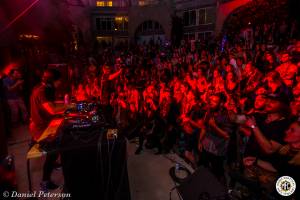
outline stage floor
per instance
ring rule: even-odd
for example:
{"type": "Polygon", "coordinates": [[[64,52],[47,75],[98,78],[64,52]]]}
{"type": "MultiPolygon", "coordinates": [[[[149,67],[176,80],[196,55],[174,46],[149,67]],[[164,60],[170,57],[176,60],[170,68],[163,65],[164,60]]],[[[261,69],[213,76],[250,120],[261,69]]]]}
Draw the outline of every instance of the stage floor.
{"type": "MultiPolygon", "coordinates": [[[[132,143],[128,143],[128,171],[131,193],[131,200],[165,200],[169,199],[169,192],[175,186],[169,175],[169,168],[176,164],[170,160],[178,162],[187,166],[185,162],[175,154],[158,155],[154,155],[154,151],[150,150],[145,150],[139,155],[135,155],[136,144],[132,143]]],[[[28,184],[26,170],[26,154],[28,150],[28,144],[30,137],[27,126],[19,126],[13,130],[12,136],[9,139],[9,153],[15,157],[15,163],[18,187],[18,192],[28,192],[28,184]]],[[[31,173],[34,191],[39,191],[39,185],[42,174],[42,165],[45,158],[31,159],[31,173]]],[[[62,170],[54,170],[53,177],[54,182],[60,185],[63,185],[63,181],[62,170]]],[[[172,200],[180,200],[175,189],[172,193],[172,200]]],[[[59,190],[53,192],[57,193],[59,190]]]]}

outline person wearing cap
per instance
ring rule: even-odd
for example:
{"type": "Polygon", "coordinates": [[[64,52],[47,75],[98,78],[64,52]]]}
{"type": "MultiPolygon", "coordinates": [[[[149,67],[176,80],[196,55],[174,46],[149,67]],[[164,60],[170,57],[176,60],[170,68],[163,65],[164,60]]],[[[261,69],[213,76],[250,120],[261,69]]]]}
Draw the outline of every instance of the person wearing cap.
{"type": "Polygon", "coordinates": [[[265,109],[266,115],[267,115],[264,121],[256,121],[254,117],[247,118],[246,125],[252,129],[252,133],[256,142],[257,142],[259,148],[263,154],[272,154],[283,142],[284,131],[286,130],[289,124],[288,116],[289,114],[289,101],[283,96],[269,94],[264,96],[266,100],[265,109]]]}
{"type": "Polygon", "coordinates": [[[277,175],[277,170],[272,164],[276,158],[274,156],[277,151],[281,148],[284,143],[284,138],[286,129],[288,128],[290,123],[288,117],[289,112],[288,111],[288,100],[282,96],[274,95],[266,95],[265,97],[267,101],[265,107],[266,117],[260,120],[256,120],[255,117],[250,117],[246,120],[245,125],[251,129],[251,134],[245,150],[244,158],[243,160],[246,171],[245,173],[248,178],[253,178],[252,176],[258,177],[261,182],[265,185],[267,190],[274,190],[272,183],[276,179],[277,175]],[[254,173],[254,167],[257,170],[254,173]]]}

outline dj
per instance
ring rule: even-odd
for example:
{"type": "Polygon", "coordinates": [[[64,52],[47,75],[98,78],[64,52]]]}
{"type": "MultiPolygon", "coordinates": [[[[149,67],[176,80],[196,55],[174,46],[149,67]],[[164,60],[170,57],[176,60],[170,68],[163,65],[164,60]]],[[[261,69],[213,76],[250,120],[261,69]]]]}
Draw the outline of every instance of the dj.
{"type": "MultiPolygon", "coordinates": [[[[47,69],[43,74],[41,83],[34,88],[30,100],[31,107],[31,111],[30,134],[31,132],[33,142],[36,142],[47,127],[51,120],[55,115],[62,114],[66,110],[65,105],[59,105],[54,103],[55,97],[55,89],[59,87],[60,83],[60,71],[47,69]]],[[[43,177],[41,185],[41,189],[45,191],[58,188],[58,186],[54,184],[51,180],[51,174],[54,168],[58,155],[57,153],[52,153],[46,155],[46,160],[43,167],[43,177]]]]}

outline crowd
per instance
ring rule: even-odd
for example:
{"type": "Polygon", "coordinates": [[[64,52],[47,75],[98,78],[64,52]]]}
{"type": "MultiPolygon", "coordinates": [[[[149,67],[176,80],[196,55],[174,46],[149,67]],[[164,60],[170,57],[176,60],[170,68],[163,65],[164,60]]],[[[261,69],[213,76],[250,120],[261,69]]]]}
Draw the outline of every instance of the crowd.
{"type": "Polygon", "coordinates": [[[138,135],[139,143],[136,153],[140,154],[144,147],[144,140],[146,148],[157,148],[157,154],[167,152],[175,147],[179,152],[192,166],[203,165],[210,167],[219,180],[225,182],[225,168],[234,169],[237,163],[241,163],[247,176],[259,178],[269,190],[278,175],[283,174],[298,178],[297,170],[300,164],[300,125],[299,121],[300,111],[299,99],[300,95],[299,69],[300,41],[289,46],[289,52],[284,47],[276,52],[263,44],[257,44],[254,49],[244,49],[242,44],[236,44],[230,48],[226,46],[221,52],[217,47],[210,49],[201,48],[193,50],[186,45],[179,48],[162,48],[154,45],[138,46],[130,51],[117,51],[113,55],[108,51],[95,59],[90,58],[90,64],[81,78],[72,78],[72,96],[79,101],[84,101],[90,99],[97,99],[109,109],[113,120],[130,138],[138,135]],[[95,60],[105,63],[101,67],[97,67],[95,60]],[[114,60],[114,63],[105,62],[114,60]]]}
{"type": "MultiPolygon", "coordinates": [[[[142,153],[143,148],[156,148],[158,154],[168,152],[175,149],[194,167],[201,165],[209,167],[219,180],[225,183],[225,168],[232,172],[239,164],[244,172],[243,178],[233,173],[231,180],[239,180],[246,177],[261,181],[267,191],[272,190],[276,179],[280,175],[290,175],[299,181],[300,147],[300,41],[296,41],[288,46],[269,48],[264,44],[256,44],[253,49],[244,48],[244,44],[225,45],[221,47],[212,45],[193,48],[186,44],[176,48],[169,46],[159,46],[154,44],[140,45],[130,49],[104,49],[92,58],[88,58],[88,64],[86,68],[80,68],[77,62],[72,62],[68,68],[70,95],[77,101],[97,100],[105,106],[107,115],[129,138],[138,137],[139,144],[135,154],[142,153]]],[[[11,70],[10,74],[2,80],[8,104],[11,109],[12,119],[16,119],[20,109],[24,121],[28,120],[27,112],[23,102],[19,95],[18,91],[22,89],[22,81],[18,70],[11,70]]]]}

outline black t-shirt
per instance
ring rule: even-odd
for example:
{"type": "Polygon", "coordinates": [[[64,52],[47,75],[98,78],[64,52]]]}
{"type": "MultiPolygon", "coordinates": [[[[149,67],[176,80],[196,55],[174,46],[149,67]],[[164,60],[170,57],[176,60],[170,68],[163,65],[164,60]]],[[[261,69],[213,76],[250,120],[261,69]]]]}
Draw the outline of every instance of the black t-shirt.
{"type": "Polygon", "coordinates": [[[34,124],[37,131],[42,131],[46,129],[52,118],[50,114],[43,108],[42,104],[46,102],[53,101],[53,99],[54,89],[45,85],[41,84],[34,88],[30,99],[31,119],[34,124]]]}
{"type": "MultiPolygon", "coordinates": [[[[272,140],[277,142],[281,144],[285,144],[283,139],[285,135],[285,131],[289,126],[290,123],[288,119],[284,118],[282,119],[277,121],[269,122],[271,123],[266,123],[264,119],[258,120],[257,121],[257,125],[263,134],[268,140],[272,140]]],[[[252,134],[247,144],[245,152],[245,157],[249,156],[253,156],[266,161],[272,162],[272,155],[268,155],[264,153],[262,149],[258,143],[254,135],[255,134],[252,134]]]]}

